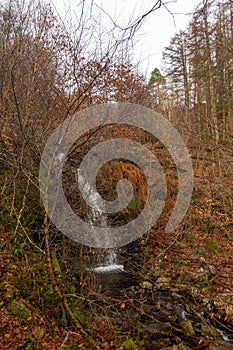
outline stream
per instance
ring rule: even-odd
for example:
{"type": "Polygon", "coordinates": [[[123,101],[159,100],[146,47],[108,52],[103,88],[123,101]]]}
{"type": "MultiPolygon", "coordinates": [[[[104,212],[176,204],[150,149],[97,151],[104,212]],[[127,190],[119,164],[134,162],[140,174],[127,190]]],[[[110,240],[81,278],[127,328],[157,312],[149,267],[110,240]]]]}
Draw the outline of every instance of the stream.
{"type": "MultiPolygon", "coordinates": [[[[205,298],[191,286],[179,283],[162,273],[152,280],[142,279],[137,271],[126,268],[118,249],[108,249],[100,253],[96,250],[95,264],[91,267],[87,267],[86,272],[94,275],[94,285],[90,286],[89,298],[93,298],[96,311],[100,315],[105,309],[105,315],[114,320],[114,324],[126,334],[132,334],[143,339],[145,350],[169,348],[172,344],[173,349],[181,349],[173,346],[177,344],[183,344],[182,349],[207,349],[216,350],[233,349],[233,324],[227,322],[226,318],[218,313],[218,308],[211,300],[207,304],[205,298]]],[[[83,175],[77,172],[78,181],[89,200],[91,207],[89,211],[89,223],[94,226],[107,227],[107,221],[100,195],[93,190],[83,175]]]]}

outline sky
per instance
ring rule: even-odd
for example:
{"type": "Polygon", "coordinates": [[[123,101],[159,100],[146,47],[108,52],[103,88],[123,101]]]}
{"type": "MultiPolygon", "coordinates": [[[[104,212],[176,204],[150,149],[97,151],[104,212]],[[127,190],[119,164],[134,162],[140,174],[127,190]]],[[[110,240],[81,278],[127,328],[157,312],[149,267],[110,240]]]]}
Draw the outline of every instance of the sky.
{"type": "MultiPolygon", "coordinates": [[[[164,0],[163,3],[166,4],[167,9],[163,6],[148,16],[146,18],[134,39],[133,50],[133,63],[136,63],[140,62],[140,71],[149,78],[150,74],[154,68],[162,69],[162,52],[165,47],[169,45],[171,39],[175,34],[181,30],[185,30],[192,16],[192,14],[197,5],[201,1],[195,0],[164,0]]],[[[103,21],[108,21],[108,15],[121,27],[126,27],[129,23],[134,21],[149,10],[158,0],[95,0],[94,2],[95,6],[102,9],[103,21]]],[[[60,10],[65,7],[71,6],[77,9],[80,0],[70,2],[70,0],[54,0],[53,2],[56,7],[60,10]]]]}
{"type": "MultiPolygon", "coordinates": [[[[156,67],[160,69],[162,68],[162,52],[164,47],[168,46],[172,37],[180,30],[185,30],[192,16],[192,14],[198,3],[198,0],[179,0],[173,1],[165,0],[167,9],[163,6],[148,16],[138,32],[135,40],[133,53],[134,53],[134,62],[140,61],[140,67],[147,76],[150,76],[151,71],[156,67]]],[[[102,0],[96,2],[101,4],[102,8],[111,15],[119,25],[127,24],[130,18],[134,19],[138,18],[142,14],[147,12],[156,2],[156,0],[102,0]]]]}

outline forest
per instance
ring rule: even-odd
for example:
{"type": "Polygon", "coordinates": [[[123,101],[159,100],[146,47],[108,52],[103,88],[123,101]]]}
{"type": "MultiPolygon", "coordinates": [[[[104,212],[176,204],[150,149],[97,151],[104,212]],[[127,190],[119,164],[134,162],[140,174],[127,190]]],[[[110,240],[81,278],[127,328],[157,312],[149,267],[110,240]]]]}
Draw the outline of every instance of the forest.
{"type": "Polygon", "coordinates": [[[103,21],[104,10],[92,1],[77,2],[76,11],[68,7],[64,16],[49,2],[38,0],[6,0],[0,2],[0,215],[0,349],[11,350],[98,350],[187,350],[192,349],[219,350],[233,348],[233,79],[233,2],[229,0],[200,0],[185,31],[177,32],[163,51],[162,68],[154,67],[148,79],[139,62],[135,64],[133,57],[134,38],[142,25],[146,26],[146,18],[159,12],[164,1],[156,1],[152,9],[123,29],[113,21],[103,21]],[[193,187],[191,202],[183,219],[173,231],[168,233],[166,228],[178,198],[181,172],[167,147],[150,132],[134,125],[112,123],[96,126],[95,121],[71,146],[64,161],[62,172],[62,184],[67,201],[75,214],[93,226],[118,228],[134,220],[145,208],[148,195],[147,181],[142,169],[133,162],[118,156],[106,162],[98,171],[96,181],[98,196],[109,202],[114,201],[118,196],[117,184],[127,178],[133,189],[133,198],[122,210],[103,219],[102,210],[94,202],[94,209],[86,202],[78,185],[82,179],[77,171],[86,155],[100,143],[125,138],[138,142],[155,156],[163,170],[166,183],[166,198],[163,210],[156,223],[141,237],[117,248],[86,245],[68,237],[59,230],[50,218],[41,199],[40,169],[42,156],[47,142],[56,129],[74,115],[83,115],[94,107],[120,105],[139,105],[147,111],[163,116],[178,132],[187,148],[192,165],[193,187]],[[102,270],[112,265],[116,270],[102,270]]]}

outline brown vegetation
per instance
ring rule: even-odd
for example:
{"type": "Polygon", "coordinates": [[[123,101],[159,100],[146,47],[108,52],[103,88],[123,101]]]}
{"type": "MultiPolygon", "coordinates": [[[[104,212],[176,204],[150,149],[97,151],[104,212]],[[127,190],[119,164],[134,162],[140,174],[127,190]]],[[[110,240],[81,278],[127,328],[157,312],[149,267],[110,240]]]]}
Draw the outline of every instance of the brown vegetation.
{"type": "MultiPolygon", "coordinates": [[[[0,7],[0,176],[1,193],[0,244],[0,290],[1,300],[0,349],[58,349],[63,350],[106,349],[180,349],[184,348],[215,349],[229,349],[232,345],[233,323],[232,295],[233,289],[232,261],[233,247],[233,192],[232,154],[233,73],[232,68],[233,20],[232,1],[220,1],[218,5],[210,1],[202,1],[196,10],[187,31],[176,34],[164,53],[165,75],[155,69],[149,83],[130,62],[129,45],[124,36],[114,42],[115,32],[111,30],[109,43],[93,44],[97,26],[101,35],[101,24],[82,11],[71,34],[50,5],[30,1],[22,4],[16,0],[10,0],[0,7]],[[68,200],[73,209],[87,221],[89,209],[79,193],[72,168],[78,167],[86,153],[96,144],[110,138],[125,137],[138,141],[153,152],[164,169],[168,190],[165,208],[156,225],[141,239],[119,249],[119,255],[132,277],[117,281],[117,276],[108,277],[110,285],[87,269],[95,260],[97,252],[101,258],[106,252],[78,245],[62,235],[49,220],[40,201],[38,178],[41,153],[49,136],[61,122],[74,113],[94,104],[123,101],[141,104],[164,114],[179,131],[188,147],[192,161],[195,181],[193,197],[188,213],[174,233],[166,234],[164,230],[175,204],[178,190],[177,171],[173,160],[161,142],[148,133],[125,125],[110,125],[91,130],[75,143],[69,153],[63,171],[63,185],[68,200]]],[[[143,208],[147,195],[147,185],[141,169],[124,159],[115,159],[102,166],[97,177],[97,189],[104,199],[111,200],[116,197],[116,183],[126,177],[134,186],[134,198],[123,211],[109,218],[110,225],[120,225],[135,218],[143,208]]]]}

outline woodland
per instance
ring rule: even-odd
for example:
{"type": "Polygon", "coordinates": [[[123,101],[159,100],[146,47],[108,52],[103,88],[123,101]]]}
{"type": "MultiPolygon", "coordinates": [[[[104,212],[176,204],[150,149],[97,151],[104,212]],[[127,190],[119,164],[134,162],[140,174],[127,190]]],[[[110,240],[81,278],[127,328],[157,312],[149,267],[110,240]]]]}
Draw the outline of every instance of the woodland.
{"type": "MultiPolygon", "coordinates": [[[[233,348],[233,130],[233,0],[200,0],[185,31],[177,32],[163,52],[162,70],[155,67],[148,79],[142,71],[141,65],[133,63],[132,48],[138,29],[145,24],[147,16],[154,16],[165,3],[158,0],[150,10],[123,29],[111,20],[108,25],[102,19],[106,13],[92,1],[79,1],[75,11],[68,9],[64,17],[54,7],[45,1],[4,0],[0,4],[0,209],[0,349],[8,350],[56,350],[110,350],[181,350],[198,349],[219,350],[233,348]],[[165,207],[159,219],[149,232],[138,240],[118,249],[117,253],[124,268],[124,274],[96,274],[91,268],[106,254],[106,250],[83,246],[65,236],[51,223],[40,198],[39,177],[40,159],[47,140],[58,125],[72,115],[94,105],[118,102],[135,103],[149,108],[161,114],[177,129],[187,146],[193,167],[194,189],[189,209],[179,227],[167,235],[165,228],[175,204],[179,190],[177,173],[174,161],[164,145],[148,132],[128,125],[111,125],[93,128],[74,143],[65,162],[62,176],[64,191],[72,208],[84,220],[88,219],[89,210],[78,189],[72,167],[78,167],[83,158],[94,145],[112,138],[125,137],[139,142],[156,156],[164,171],[167,187],[167,197],[165,207]]],[[[133,184],[134,194],[132,201],[118,214],[109,218],[112,226],[119,226],[134,219],[144,207],[147,195],[147,185],[141,169],[126,160],[114,158],[99,170],[96,182],[99,193],[106,201],[115,199],[117,181],[126,178],[133,184]]]]}

